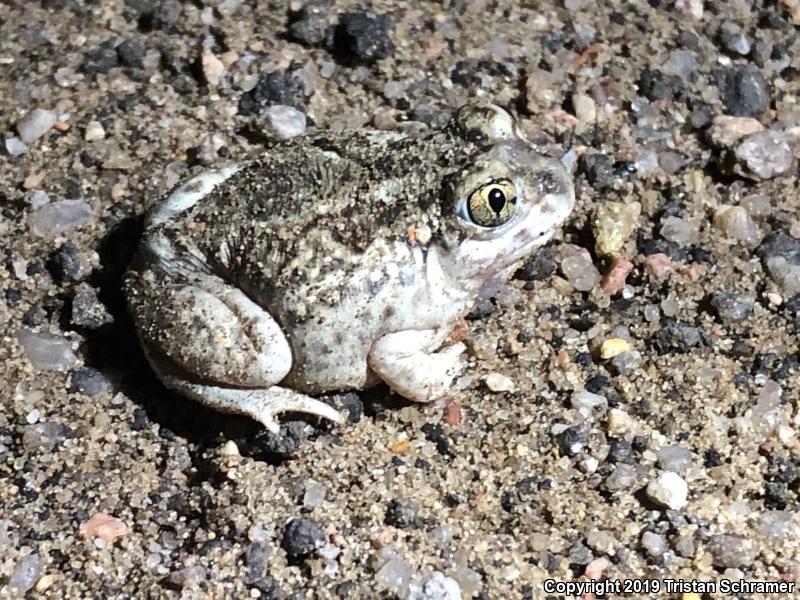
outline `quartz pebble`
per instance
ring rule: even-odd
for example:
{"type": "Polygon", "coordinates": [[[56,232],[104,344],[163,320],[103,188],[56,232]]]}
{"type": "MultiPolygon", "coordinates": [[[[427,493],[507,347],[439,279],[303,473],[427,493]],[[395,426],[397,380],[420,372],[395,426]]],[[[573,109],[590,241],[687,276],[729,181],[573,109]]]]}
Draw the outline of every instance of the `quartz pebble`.
{"type": "Polygon", "coordinates": [[[84,134],[84,140],[88,142],[96,141],[104,139],[106,134],[105,130],[102,125],[99,121],[90,121],[87,125],[84,134]]]}
{"type": "Polygon", "coordinates": [[[659,465],[663,470],[672,472],[683,475],[692,467],[694,456],[690,450],[676,445],[668,445],[658,449],[657,458],[659,465]]]}
{"type": "Polygon", "coordinates": [[[794,158],[792,150],[783,132],[768,130],[751,134],[743,138],[735,150],[735,156],[738,162],[736,172],[741,175],[752,177],[756,179],[769,179],[788,173],[794,164],[794,158]]]}
{"type": "Polygon", "coordinates": [[[590,291],[600,282],[601,276],[598,270],[593,263],[590,255],[587,252],[563,258],[561,262],[561,269],[564,275],[572,286],[579,291],[590,291]]]}
{"type": "Polygon", "coordinates": [[[6,150],[10,156],[19,156],[23,154],[28,151],[28,147],[19,137],[11,137],[5,139],[5,146],[6,150]]]}
{"type": "Polygon", "coordinates": [[[484,380],[488,389],[494,392],[506,392],[513,391],[515,387],[513,381],[509,378],[499,373],[494,372],[486,375],[484,380]]]}
{"type": "Polygon", "coordinates": [[[684,219],[678,217],[670,216],[662,220],[660,233],[663,238],[683,246],[697,243],[698,239],[698,232],[696,226],[684,219]]]}
{"type": "Polygon", "coordinates": [[[303,134],[306,128],[306,115],[299,110],[291,106],[283,105],[274,105],[265,109],[264,113],[271,129],[279,139],[288,139],[303,134]]]}
{"type": "Polygon", "coordinates": [[[40,138],[55,125],[58,119],[55,113],[42,109],[34,109],[28,113],[17,122],[16,127],[22,142],[29,145],[40,138]]]}
{"type": "Polygon", "coordinates": [[[26,356],[34,368],[44,370],[66,371],[77,362],[77,358],[72,349],[70,342],[61,336],[44,333],[38,333],[23,329],[18,332],[17,336],[26,356]]]}
{"type": "Polygon", "coordinates": [[[667,548],[666,542],[663,536],[654,533],[647,530],[642,536],[641,541],[642,548],[652,557],[659,557],[663,555],[667,548]]]}
{"type": "Polygon", "coordinates": [[[722,534],[712,536],[708,541],[706,547],[713,557],[713,564],[718,567],[725,568],[746,567],[755,559],[758,554],[758,549],[756,545],[749,540],[739,535],[722,534]]]}
{"type": "Polygon", "coordinates": [[[648,497],[659,505],[675,510],[680,510],[686,505],[688,496],[688,486],[684,479],[676,473],[669,471],[665,471],[647,485],[646,492],[648,497]]]}
{"type": "Polygon", "coordinates": [[[8,580],[8,586],[17,592],[18,597],[23,597],[28,590],[32,589],[41,576],[43,567],[43,562],[41,558],[38,554],[30,554],[21,558],[14,567],[8,580]]]}
{"type": "Polygon", "coordinates": [[[38,236],[53,236],[67,232],[87,222],[94,214],[90,205],[82,200],[64,200],[47,204],[29,215],[29,222],[33,233],[38,236]]]}
{"type": "Polygon", "coordinates": [[[749,244],[754,244],[758,242],[759,238],[759,231],[757,226],[746,210],[740,206],[724,206],[719,209],[714,217],[714,226],[719,230],[724,232],[728,238],[749,244]]]}
{"type": "Polygon", "coordinates": [[[305,483],[305,487],[303,499],[303,506],[307,508],[314,508],[322,505],[325,499],[327,493],[327,489],[324,485],[317,481],[309,478],[305,483]]]}
{"type": "Polygon", "coordinates": [[[386,561],[375,574],[376,579],[391,589],[400,592],[402,592],[408,588],[413,572],[412,568],[405,559],[395,556],[386,561]]]}
{"type": "Polygon", "coordinates": [[[597,253],[603,255],[615,255],[620,251],[625,243],[638,228],[638,222],[641,211],[641,204],[637,202],[624,203],[618,202],[605,202],[598,205],[593,225],[597,253]]]}
{"type": "Polygon", "coordinates": [[[462,596],[458,583],[453,579],[438,571],[434,571],[423,583],[419,593],[411,595],[412,600],[461,600],[462,596]]]}

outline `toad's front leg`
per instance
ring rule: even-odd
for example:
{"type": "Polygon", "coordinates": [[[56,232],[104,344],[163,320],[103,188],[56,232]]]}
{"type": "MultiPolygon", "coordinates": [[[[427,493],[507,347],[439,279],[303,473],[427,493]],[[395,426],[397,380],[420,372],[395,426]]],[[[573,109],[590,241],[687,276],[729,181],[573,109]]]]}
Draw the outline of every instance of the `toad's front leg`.
{"type": "Polygon", "coordinates": [[[452,384],[454,377],[464,370],[464,360],[462,356],[466,346],[460,342],[433,352],[438,346],[442,335],[436,330],[406,330],[383,336],[374,343],[368,355],[369,368],[395,392],[413,401],[420,402],[429,402],[445,395],[452,384]]]}

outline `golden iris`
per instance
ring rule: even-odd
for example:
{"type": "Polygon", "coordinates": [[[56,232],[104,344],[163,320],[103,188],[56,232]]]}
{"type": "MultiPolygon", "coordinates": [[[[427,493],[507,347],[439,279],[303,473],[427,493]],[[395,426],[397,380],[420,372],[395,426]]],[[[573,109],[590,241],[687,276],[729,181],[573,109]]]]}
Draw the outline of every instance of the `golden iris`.
{"type": "Polygon", "coordinates": [[[470,219],[476,224],[483,227],[497,227],[506,223],[513,217],[516,206],[516,190],[511,181],[504,179],[490,182],[483,185],[471,193],[467,201],[467,208],[470,219]]]}

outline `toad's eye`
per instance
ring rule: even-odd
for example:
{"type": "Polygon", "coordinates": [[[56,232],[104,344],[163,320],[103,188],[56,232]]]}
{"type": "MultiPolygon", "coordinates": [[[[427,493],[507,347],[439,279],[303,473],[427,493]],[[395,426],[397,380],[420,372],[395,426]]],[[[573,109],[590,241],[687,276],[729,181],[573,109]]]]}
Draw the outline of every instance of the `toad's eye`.
{"type": "Polygon", "coordinates": [[[490,182],[480,187],[471,193],[467,200],[467,212],[470,220],[482,227],[497,227],[506,223],[513,217],[516,207],[516,191],[514,185],[508,180],[504,179],[490,182]]]}

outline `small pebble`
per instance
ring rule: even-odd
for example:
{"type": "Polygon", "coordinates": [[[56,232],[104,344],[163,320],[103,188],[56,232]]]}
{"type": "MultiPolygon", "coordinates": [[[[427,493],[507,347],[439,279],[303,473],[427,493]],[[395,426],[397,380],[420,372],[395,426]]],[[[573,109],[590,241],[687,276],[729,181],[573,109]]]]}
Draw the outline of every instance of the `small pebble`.
{"type": "Polygon", "coordinates": [[[70,342],[61,336],[44,333],[39,333],[21,329],[17,335],[19,341],[22,346],[26,356],[34,368],[44,370],[66,371],[77,362],[77,357],[74,353],[70,342]]]}
{"type": "Polygon", "coordinates": [[[719,209],[714,217],[714,226],[725,233],[728,238],[745,243],[750,245],[758,242],[760,238],[758,227],[744,208],[740,206],[724,206],[719,209]]]}
{"type": "Polygon", "coordinates": [[[587,252],[585,255],[581,254],[564,258],[560,264],[562,272],[573,288],[579,291],[589,291],[598,285],[601,279],[601,274],[595,266],[587,252]]]}
{"type": "Polygon", "coordinates": [[[742,138],[748,135],[764,130],[764,126],[756,119],[751,117],[737,116],[721,115],[714,118],[708,134],[710,141],[716,146],[722,148],[729,148],[742,138]]]}
{"type": "Polygon", "coordinates": [[[40,138],[55,125],[58,120],[57,115],[53,112],[42,109],[34,109],[28,113],[17,122],[16,128],[23,143],[29,145],[40,138]]]}
{"type": "Polygon", "coordinates": [[[718,534],[710,537],[706,544],[706,548],[711,554],[713,558],[713,564],[718,567],[725,568],[748,567],[755,560],[759,552],[757,546],[749,540],[739,535],[723,534],[718,534]]]}
{"type": "Polygon", "coordinates": [[[121,519],[104,513],[97,513],[87,521],[81,525],[79,530],[81,535],[88,538],[98,538],[111,543],[114,539],[128,535],[128,527],[121,519]]]}
{"type": "Polygon", "coordinates": [[[611,267],[607,274],[601,279],[601,287],[607,294],[612,295],[619,293],[626,285],[626,279],[633,268],[633,263],[626,259],[615,256],[611,267]]]}
{"type": "Polygon", "coordinates": [[[494,392],[509,392],[514,390],[515,386],[513,381],[509,378],[499,373],[494,372],[486,375],[484,380],[488,389],[494,392]]]}
{"type": "Polygon", "coordinates": [[[720,94],[728,114],[736,116],[743,116],[758,117],[769,109],[770,104],[769,87],[768,83],[756,65],[746,64],[732,67],[722,72],[719,83],[720,89],[720,94]]]}
{"type": "Polygon", "coordinates": [[[748,135],[742,139],[735,149],[735,156],[741,169],[736,170],[738,174],[764,180],[787,174],[791,170],[795,163],[794,155],[785,135],[781,131],[767,130],[748,135]]]}
{"type": "Polygon", "coordinates": [[[420,508],[419,504],[412,500],[400,499],[393,499],[388,506],[385,517],[385,524],[402,529],[409,528],[415,524],[420,508]]]}
{"type": "Polygon", "coordinates": [[[593,123],[596,121],[597,111],[596,103],[592,97],[581,93],[576,93],[572,95],[572,103],[576,117],[583,123],[593,123]]]}
{"type": "Polygon", "coordinates": [[[660,448],[657,453],[658,465],[665,471],[670,471],[683,476],[693,465],[694,457],[691,451],[683,447],[675,445],[668,445],[660,448]]]}
{"type": "Polygon", "coordinates": [[[279,139],[288,139],[303,134],[306,128],[306,115],[299,110],[291,106],[283,105],[274,105],[269,107],[264,111],[264,115],[271,129],[279,139]]]}
{"type": "Polygon", "coordinates": [[[637,202],[624,203],[618,202],[603,202],[597,206],[593,226],[596,250],[599,255],[617,255],[626,242],[638,228],[641,211],[641,204],[637,202]]]}
{"type": "Polygon", "coordinates": [[[615,408],[611,408],[608,413],[608,430],[611,435],[618,436],[624,435],[633,429],[634,421],[632,417],[626,412],[620,409],[615,408]]]}
{"type": "Polygon", "coordinates": [[[646,257],[644,262],[645,272],[656,281],[663,281],[674,271],[670,257],[662,253],[656,253],[646,257]]]}
{"type": "Polygon", "coordinates": [[[10,156],[19,156],[28,151],[28,147],[20,138],[16,137],[5,138],[5,146],[6,150],[10,156]]]}
{"type": "Polygon", "coordinates": [[[32,589],[41,576],[43,568],[43,562],[41,558],[38,554],[30,554],[18,560],[11,573],[8,580],[8,586],[16,591],[19,597],[23,597],[29,589],[32,589]]]}
{"type": "Polygon", "coordinates": [[[687,504],[688,492],[688,484],[678,474],[670,471],[665,471],[647,485],[646,492],[648,497],[659,505],[675,510],[680,510],[687,504]]]}
{"type": "Polygon", "coordinates": [[[30,214],[29,221],[32,232],[39,237],[58,235],[69,231],[87,222],[93,217],[94,213],[90,205],[82,200],[61,200],[44,206],[30,214]]]}
{"type": "Polygon", "coordinates": [[[610,359],[615,357],[622,353],[631,351],[633,348],[629,341],[619,338],[612,338],[604,341],[600,347],[599,354],[602,359],[610,359]]]}
{"type": "Polygon", "coordinates": [[[698,240],[698,231],[695,225],[682,218],[670,216],[661,221],[660,235],[665,239],[676,243],[682,246],[696,244],[698,240]]]}
{"type": "Polygon", "coordinates": [[[205,49],[201,57],[202,69],[204,77],[209,86],[213,87],[217,87],[222,81],[226,71],[225,65],[209,50],[205,49]]]}
{"type": "Polygon", "coordinates": [[[327,492],[327,489],[324,485],[317,481],[312,479],[307,479],[305,482],[303,499],[302,500],[303,506],[307,508],[315,508],[320,506],[324,503],[327,492]]]}
{"type": "Polygon", "coordinates": [[[72,371],[70,384],[68,390],[71,393],[80,393],[90,397],[95,397],[109,390],[111,385],[105,375],[99,371],[90,367],[84,366],[72,371]]]}
{"type": "Polygon", "coordinates": [[[413,573],[412,567],[403,559],[399,557],[392,557],[375,573],[375,579],[391,589],[401,593],[407,589],[411,580],[413,573]]]}
{"type": "Polygon", "coordinates": [[[462,597],[460,588],[457,582],[451,578],[438,571],[434,571],[423,583],[420,595],[413,597],[417,600],[461,600],[462,597]]]}
{"type": "Polygon", "coordinates": [[[84,134],[84,140],[88,142],[96,141],[101,140],[105,138],[106,133],[102,125],[99,121],[90,121],[87,125],[84,134]]]}
{"type": "Polygon", "coordinates": [[[726,292],[714,292],[710,298],[710,303],[721,322],[726,323],[734,323],[739,322],[749,317],[754,311],[755,299],[751,297],[741,296],[726,292]]]}
{"type": "Polygon", "coordinates": [[[652,557],[656,558],[663,555],[667,548],[666,541],[663,536],[654,533],[647,530],[642,536],[641,541],[642,548],[652,557]]]}
{"type": "Polygon", "coordinates": [[[296,558],[300,558],[305,557],[313,553],[325,543],[326,538],[324,528],[320,522],[312,519],[304,518],[297,518],[290,521],[285,527],[282,539],[282,546],[289,557],[296,558]]]}
{"type": "Polygon", "coordinates": [[[719,32],[719,39],[723,46],[729,53],[745,56],[750,53],[751,45],[748,39],[743,33],[740,26],[734,22],[730,21],[725,21],[721,26],[719,32]]]}
{"type": "Polygon", "coordinates": [[[376,14],[366,9],[340,15],[334,34],[334,50],[339,56],[363,63],[368,64],[387,57],[393,52],[394,45],[390,37],[390,31],[392,23],[391,18],[385,14],[376,14]]]}
{"type": "Polygon", "coordinates": [[[603,573],[612,563],[607,557],[601,557],[593,560],[585,567],[584,575],[590,580],[597,580],[601,579],[603,573]]]}

